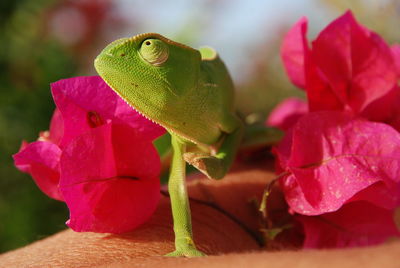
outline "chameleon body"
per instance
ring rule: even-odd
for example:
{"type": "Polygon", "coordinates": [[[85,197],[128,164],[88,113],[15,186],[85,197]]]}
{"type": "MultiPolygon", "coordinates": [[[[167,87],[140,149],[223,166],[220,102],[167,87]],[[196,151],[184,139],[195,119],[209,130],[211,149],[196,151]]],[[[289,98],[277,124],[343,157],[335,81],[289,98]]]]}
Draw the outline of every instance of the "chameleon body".
{"type": "Polygon", "coordinates": [[[168,187],[171,200],[175,237],[175,251],[168,256],[200,256],[205,255],[195,247],[192,234],[190,210],[185,181],[185,166],[187,162],[195,167],[210,178],[219,179],[225,175],[231,165],[242,138],[243,128],[241,122],[235,114],[233,105],[234,99],[234,91],[233,84],[227,69],[215,51],[207,47],[197,50],[187,46],[168,39],[158,34],[150,33],[117,40],[108,45],[97,57],[95,61],[95,68],[104,81],[133,108],[152,121],[162,126],[170,133],[173,152],[168,187]]]}

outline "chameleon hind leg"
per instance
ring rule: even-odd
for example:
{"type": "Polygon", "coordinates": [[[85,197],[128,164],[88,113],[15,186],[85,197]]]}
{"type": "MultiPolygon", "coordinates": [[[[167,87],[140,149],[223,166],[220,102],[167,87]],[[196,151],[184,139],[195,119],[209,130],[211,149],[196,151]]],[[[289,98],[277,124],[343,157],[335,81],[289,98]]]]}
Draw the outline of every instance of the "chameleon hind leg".
{"type": "Polygon", "coordinates": [[[172,161],[170,169],[170,175],[168,184],[168,188],[170,197],[172,210],[174,231],[175,235],[175,250],[165,256],[183,256],[187,257],[206,256],[201,251],[197,250],[193,238],[192,231],[191,216],[187,190],[185,180],[185,166],[186,164],[183,158],[183,155],[186,149],[185,143],[179,139],[179,138],[172,134],[171,136],[171,140],[173,151],[172,161]]]}
{"type": "Polygon", "coordinates": [[[235,128],[231,132],[226,134],[218,151],[215,155],[211,155],[202,153],[185,153],[184,156],[185,161],[194,166],[200,171],[208,177],[212,179],[219,179],[223,178],[228,171],[233,162],[235,158],[236,153],[240,145],[243,135],[243,125],[239,120],[235,121],[235,128]]]}

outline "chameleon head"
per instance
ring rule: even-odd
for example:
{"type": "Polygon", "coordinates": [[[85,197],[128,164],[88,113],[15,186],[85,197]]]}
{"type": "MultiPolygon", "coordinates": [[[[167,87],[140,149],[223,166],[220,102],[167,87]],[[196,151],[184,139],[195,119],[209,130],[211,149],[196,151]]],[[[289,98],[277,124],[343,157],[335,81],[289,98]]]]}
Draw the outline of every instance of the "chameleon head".
{"type": "MultiPolygon", "coordinates": [[[[149,33],[135,36],[131,38],[125,38],[117,40],[108,45],[95,59],[95,68],[99,74],[113,90],[117,92],[121,97],[137,110],[151,119],[157,122],[160,117],[166,116],[170,110],[171,106],[178,108],[184,100],[184,96],[192,90],[195,90],[199,77],[201,57],[199,51],[189,47],[170,40],[158,34],[149,33]]],[[[165,118],[159,121],[165,122],[165,118]]]]}

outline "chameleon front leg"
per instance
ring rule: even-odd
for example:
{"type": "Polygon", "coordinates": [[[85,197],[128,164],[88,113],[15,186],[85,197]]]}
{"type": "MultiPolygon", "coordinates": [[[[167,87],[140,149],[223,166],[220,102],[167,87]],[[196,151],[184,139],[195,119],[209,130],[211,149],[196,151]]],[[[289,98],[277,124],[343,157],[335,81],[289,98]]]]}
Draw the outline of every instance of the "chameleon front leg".
{"type": "Polygon", "coordinates": [[[193,153],[185,153],[184,158],[188,163],[196,167],[200,171],[208,177],[212,179],[219,179],[223,178],[228,171],[234,160],[236,154],[241,142],[243,135],[243,124],[239,121],[235,121],[237,122],[236,127],[233,131],[225,136],[223,141],[216,154],[212,155],[193,153]]]}
{"type": "Polygon", "coordinates": [[[172,161],[170,169],[170,173],[168,187],[171,203],[173,219],[173,223],[175,236],[175,250],[165,256],[185,256],[187,257],[204,256],[205,254],[198,250],[196,248],[193,238],[192,231],[191,216],[187,190],[185,180],[185,166],[186,164],[183,158],[183,155],[186,149],[186,144],[175,135],[171,135],[171,140],[173,152],[172,161]]]}

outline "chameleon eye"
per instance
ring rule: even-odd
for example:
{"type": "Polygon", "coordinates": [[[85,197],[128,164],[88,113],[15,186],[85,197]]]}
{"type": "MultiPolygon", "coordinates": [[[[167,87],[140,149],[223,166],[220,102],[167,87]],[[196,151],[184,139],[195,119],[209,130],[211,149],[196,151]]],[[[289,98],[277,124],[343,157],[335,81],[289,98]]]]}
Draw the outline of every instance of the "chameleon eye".
{"type": "Polygon", "coordinates": [[[140,54],[144,60],[151,64],[155,66],[159,66],[165,62],[168,58],[169,53],[168,48],[168,46],[162,41],[158,39],[147,39],[142,42],[140,49],[140,54]]]}

